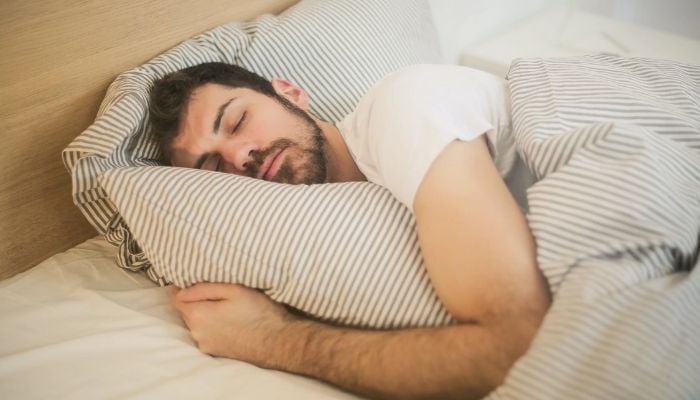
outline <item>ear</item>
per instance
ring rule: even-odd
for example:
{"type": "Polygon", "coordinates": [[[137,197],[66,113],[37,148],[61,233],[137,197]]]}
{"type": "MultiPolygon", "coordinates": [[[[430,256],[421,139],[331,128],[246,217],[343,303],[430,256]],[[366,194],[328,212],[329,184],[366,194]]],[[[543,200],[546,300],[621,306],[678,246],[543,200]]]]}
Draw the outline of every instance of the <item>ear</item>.
{"type": "Polygon", "coordinates": [[[271,81],[272,86],[277,94],[285,98],[293,103],[303,110],[308,111],[308,102],[309,102],[307,93],[300,87],[282,78],[273,78],[271,81]]]}

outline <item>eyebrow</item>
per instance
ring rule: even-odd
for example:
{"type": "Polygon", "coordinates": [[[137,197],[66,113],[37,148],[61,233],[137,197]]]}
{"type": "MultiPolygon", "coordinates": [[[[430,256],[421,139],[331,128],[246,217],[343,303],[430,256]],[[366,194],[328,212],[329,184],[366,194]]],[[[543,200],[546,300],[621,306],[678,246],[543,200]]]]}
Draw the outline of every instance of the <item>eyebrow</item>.
{"type": "Polygon", "coordinates": [[[218,132],[222,118],[226,110],[226,109],[229,105],[236,97],[233,97],[221,105],[218,110],[217,116],[214,122],[213,127],[213,131],[214,133],[218,132]]]}
{"type": "MultiPolygon", "coordinates": [[[[227,101],[220,106],[218,110],[216,118],[213,124],[213,132],[215,135],[218,131],[224,114],[227,108],[230,104],[237,97],[232,97],[227,101]]],[[[203,153],[197,160],[193,168],[200,169],[203,164],[206,160],[212,153],[203,153]]]]}

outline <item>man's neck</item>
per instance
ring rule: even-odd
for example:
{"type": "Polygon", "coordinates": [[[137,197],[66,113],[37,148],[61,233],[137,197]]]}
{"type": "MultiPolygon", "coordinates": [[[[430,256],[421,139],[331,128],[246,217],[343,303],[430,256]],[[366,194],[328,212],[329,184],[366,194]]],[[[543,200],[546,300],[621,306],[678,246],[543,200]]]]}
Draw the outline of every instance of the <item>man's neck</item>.
{"type": "Polygon", "coordinates": [[[366,181],[366,177],[362,173],[353,159],[349,150],[338,128],[334,124],[324,121],[316,120],[326,140],[326,149],[328,174],[328,182],[337,182],[366,181]]]}

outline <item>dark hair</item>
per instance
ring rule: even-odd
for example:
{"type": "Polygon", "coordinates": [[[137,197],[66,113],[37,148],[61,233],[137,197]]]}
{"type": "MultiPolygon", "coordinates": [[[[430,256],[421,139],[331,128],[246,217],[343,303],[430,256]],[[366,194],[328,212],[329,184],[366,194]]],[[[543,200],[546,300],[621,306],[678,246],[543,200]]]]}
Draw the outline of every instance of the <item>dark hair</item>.
{"type": "Polygon", "coordinates": [[[216,62],[211,62],[190,67],[171,73],[156,81],[151,89],[149,110],[151,131],[158,139],[162,151],[168,163],[170,159],[170,145],[179,132],[182,117],[193,91],[208,82],[236,88],[248,88],[274,98],[278,97],[270,81],[257,74],[235,65],[216,62]]]}

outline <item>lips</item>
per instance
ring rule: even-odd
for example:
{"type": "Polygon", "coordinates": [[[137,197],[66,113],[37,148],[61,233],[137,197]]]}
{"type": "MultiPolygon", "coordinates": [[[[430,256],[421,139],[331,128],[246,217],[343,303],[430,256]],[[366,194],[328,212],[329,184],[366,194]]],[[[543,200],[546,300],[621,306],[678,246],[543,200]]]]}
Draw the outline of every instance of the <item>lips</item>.
{"type": "Polygon", "coordinates": [[[279,169],[280,165],[284,158],[280,156],[284,151],[284,149],[280,149],[278,152],[274,153],[266,158],[260,170],[262,172],[258,178],[262,178],[269,181],[273,178],[279,169]]]}

